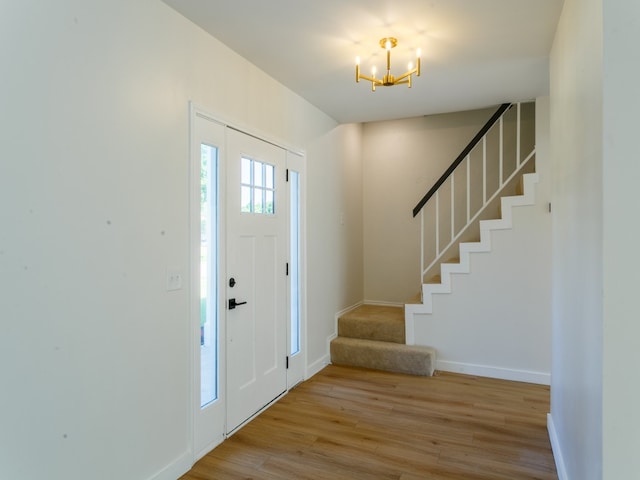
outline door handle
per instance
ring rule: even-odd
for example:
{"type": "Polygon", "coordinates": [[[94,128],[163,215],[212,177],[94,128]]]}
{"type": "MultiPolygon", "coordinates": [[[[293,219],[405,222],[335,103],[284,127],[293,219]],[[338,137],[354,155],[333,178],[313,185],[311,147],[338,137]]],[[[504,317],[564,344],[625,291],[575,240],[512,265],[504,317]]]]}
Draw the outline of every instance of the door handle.
{"type": "Polygon", "coordinates": [[[242,302],[236,302],[236,299],[234,298],[230,298],[228,301],[228,309],[230,310],[234,309],[238,306],[243,305],[247,303],[246,301],[242,302]]]}

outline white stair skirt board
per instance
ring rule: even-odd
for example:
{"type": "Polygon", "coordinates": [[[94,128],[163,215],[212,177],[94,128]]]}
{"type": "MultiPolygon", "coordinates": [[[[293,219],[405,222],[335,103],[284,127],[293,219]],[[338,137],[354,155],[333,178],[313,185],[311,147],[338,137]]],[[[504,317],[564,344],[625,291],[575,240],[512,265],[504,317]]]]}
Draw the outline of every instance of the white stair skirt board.
{"type": "Polygon", "coordinates": [[[566,469],[559,441],[553,420],[552,414],[548,412],[547,417],[547,427],[557,472],[559,480],[569,480],[566,469]]]}
{"type": "Polygon", "coordinates": [[[459,243],[459,263],[441,263],[441,283],[431,284],[422,284],[422,304],[405,304],[405,322],[406,342],[409,346],[415,344],[415,328],[416,316],[433,313],[433,307],[432,294],[451,294],[452,274],[466,274],[470,273],[472,253],[491,252],[491,231],[510,229],[512,225],[512,207],[535,205],[535,190],[534,186],[539,180],[538,173],[523,174],[524,193],[522,195],[501,197],[502,218],[498,219],[480,221],[480,242],[459,243]]]}

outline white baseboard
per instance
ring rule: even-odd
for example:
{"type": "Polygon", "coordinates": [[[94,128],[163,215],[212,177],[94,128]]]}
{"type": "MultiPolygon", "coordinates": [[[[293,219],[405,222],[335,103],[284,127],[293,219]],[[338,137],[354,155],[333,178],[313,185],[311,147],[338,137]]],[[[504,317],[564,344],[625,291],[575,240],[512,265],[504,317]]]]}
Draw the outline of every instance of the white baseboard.
{"type": "Polygon", "coordinates": [[[338,336],[338,321],[339,317],[363,305],[363,302],[358,302],[347,307],[336,313],[334,317],[333,333],[327,337],[325,354],[320,358],[307,366],[305,380],[310,378],[319,372],[331,363],[330,350],[330,342],[338,336]]]}
{"type": "Polygon", "coordinates": [[[174,480],[180,477],[190,470],[193,465],[192,452],[184,452],[183,454],[157,473],[152,476],[149,480],[174,480]]]}
{"type": "Polygon", "coordinates": [[[364,300],[364,305],[383,306],[404,307],[405,304],[403,303],[392,302],[384,301],[368,300],[364,300]]]}
{"type": "Polygon", "coordinates": [[[355,309],[364,304],[365,303],[361,301],[354,304],[343,309],[335,314],[336,335],[337,333],[337,319],[341,316],[355,309]]]}
{"type": "Polygon", "coordinates": [[[221,444],[225,439],[225,437],[221,435],[219,438],[217,438],[212,442],[205,447],[199,452],[196,452],[195,458],[193,463],[197,462],[199,460],[210,452],[215,448],[221,444]]]}
{"type": "Polygon", "coordinates": [[[330,362],[330,354],[328,353],[313,363],[307,366],[305,381],[312,377],[326,367],[330,362]]]}
{"type": "Polygon", "coordinates": [[[547,427],[557,472],[559,480],[569,480],[567,473],[560,446],[559,441],[551,413],[547,413],[547,427]]]}
{"type": "Polygon", "coordinates": [[[494,378],[515,381],[546,385],[550,385],[550,373],[528,371],[481,365],[449,361],[438,360],[436,369],[443,371],[494,378]]]}
{"type": "Polygon", "coordinates": [[[357,303],[345,308],[335,314],[332,334],[327,337],[325,354],[323,356],[312,363],[307,365],[305,373],[305,380],[307,380],[319,372],[331,363],[330,350],[330,342],[338,336],[338,318],[363,304],[361,301],[357,303]]]}

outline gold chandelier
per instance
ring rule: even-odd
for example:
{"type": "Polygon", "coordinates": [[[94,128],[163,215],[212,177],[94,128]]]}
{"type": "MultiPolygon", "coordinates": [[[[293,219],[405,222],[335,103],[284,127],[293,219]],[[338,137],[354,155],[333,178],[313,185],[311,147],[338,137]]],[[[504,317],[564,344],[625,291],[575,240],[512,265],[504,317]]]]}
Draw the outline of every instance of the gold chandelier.
{"type": "Polygon", "coordinates": [[[372,91],[376,91],[376,86],[390,86],[402,84],[407,84],[410,89],[412,85],[412,75],[420,76],[421,59],[420,61],[421,51],[419,48],[416,53],[416,65],[414,68],[411,62],[408,66],[408,71],[397,77],[392,76],[390,68],[390,61],[391,49],[397,46],[397,39],[393,37],[385,37],[380,40],[380,47],[386,50],[386,74],[381,78],[376,78],[376,66],[372,67],[372,76],[362,75],[360,72],[360,57],[356,57],[356,83],[363,79],[371,82],[372,87],[372,91]]]}

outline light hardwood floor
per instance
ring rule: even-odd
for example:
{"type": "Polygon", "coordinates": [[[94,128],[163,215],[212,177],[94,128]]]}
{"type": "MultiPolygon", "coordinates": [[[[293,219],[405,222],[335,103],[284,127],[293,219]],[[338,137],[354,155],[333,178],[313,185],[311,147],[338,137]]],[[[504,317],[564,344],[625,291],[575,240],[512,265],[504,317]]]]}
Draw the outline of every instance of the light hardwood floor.
{"type": "Polygon", "coordinates": [[[406,480],[429,479],[484,480],[557,479],[546,427],[546,414],[549,410],[549,387],[439,372],[433,377],[419,377],[330,365],[308,381],[301,384],[199,461],[181,480],[272,479],[391,479],[406,480]]]}

